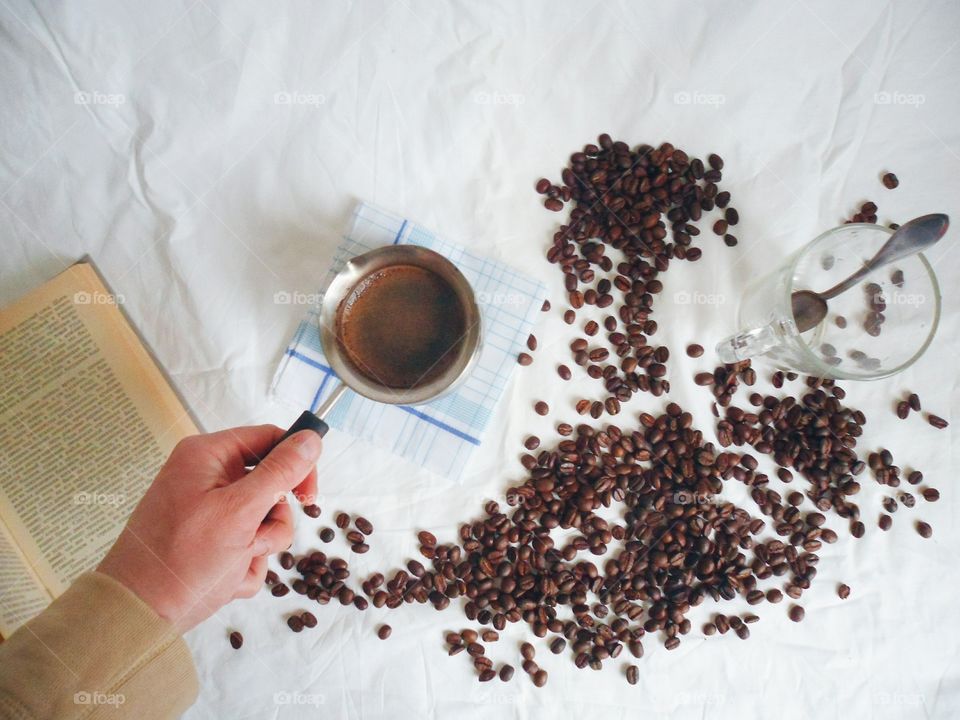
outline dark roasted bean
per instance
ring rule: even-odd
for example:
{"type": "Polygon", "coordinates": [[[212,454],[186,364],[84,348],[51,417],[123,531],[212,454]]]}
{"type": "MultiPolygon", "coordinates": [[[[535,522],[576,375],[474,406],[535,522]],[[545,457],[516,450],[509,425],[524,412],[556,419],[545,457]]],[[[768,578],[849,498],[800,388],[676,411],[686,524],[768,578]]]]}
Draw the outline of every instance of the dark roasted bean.
{"type": "Polygon", "coordinates": [[[229,634],[229,641],[233,649],[237,650],[241,648],[243,644],[243,637],[241,633],[237,631],[234,631],[229,634]]]}

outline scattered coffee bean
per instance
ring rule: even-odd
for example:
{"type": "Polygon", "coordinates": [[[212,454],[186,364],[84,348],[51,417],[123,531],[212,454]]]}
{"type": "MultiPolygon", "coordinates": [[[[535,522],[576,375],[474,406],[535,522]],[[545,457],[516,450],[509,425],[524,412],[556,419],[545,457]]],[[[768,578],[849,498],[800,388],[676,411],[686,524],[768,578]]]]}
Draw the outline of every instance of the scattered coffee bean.
{"type": "Polygon", "coordinates": [[[513,665],[505,664],[501,666],[499,673],[500,680],[504,682],[509,682],[513,678],[515,671],[513,665]]]}
{"type": "Polygon", "coordinates": [[[549,198],[544,201],[544,207],[551,211],[558,212],[563,209],[563,203],[559,199],[553,198],[549,198]]]}
{"type": "Polygon", "coordinates": [[[548,675],[546,671],[541,669],[533,673],[533,682],[535,686],[539,688],[544,687],[547,683],[548,679],[548,675]]]}
{"type": "Polygon", "coordinates": [[[704,353],[704,349],[701,345],[697,344],[689,344],[686,349],[686,353],[689,357],[693,358],[697,358],[701,357],[704,353]]]}
{"type": "Polygon", "coordinates": [[[282,568],[286,570],[292,569],[296,562],[294,557],[289,551],[285,551],[280,554],[279,563],[282,568]]]}
{"type": "Polygon", "coordinates": [[[837,327],[843,329],[847,327],[847,321],[845,317],[841,315],[837,315],[834,321],[837,327]]]}
{"type": "Polygon", "coordinates": [[[526,343],[528,348],[531,352],[536,350],[538,345],[536,337],[532,334],[530,334],[527,339],[526,343]]]}
{"type": "Polygon", "coordinates": [[[532,356],[525,352],[518,353],[517,359],[518,363],[522,366],[528,366],[532,364],[533,360],[532,356]]]}
{"type": "Polygon", "coordinates": [[[944,419],[938,416],[931,413],[927,413],[927,419],[930,425],[938,429],[942,429],[947,427],[949,423],[944,419]]]}
{"type": "Polygon", "coordinates": [[[908,398],[908,403],[910,407],[913,411],[919,412],[921,409],[921,404],[919,396],[915,393],[911,393],[908,398]]]}
{"type": "Polygon", "coordinates": [[[312,613],[308,611],[304,611],[300,616],[300,619],[304,627],[309,628],[315,628],[318,622],[316,616],[312,613]]]}
{"type": "Polygon", "coordinates": [[[574,323],[576,318],[576,314],[574,310],[566,310],[563,317],[565,323],[569,325],[574,323]]]}
{"type": "Polygon", "coordinates": [[[334,540],[335,536],[335,531],[331,528],[325,527],[320,530],[319,535],[320,538],[324,543],[328,543],[334,540]]]}
{"type": "Polygon", "coordinates": [[[294,632],[298,633],[302,631],[304,626],[302,619],[298,616],[294,615],[295,616],[290,616],[287,620],[287,624],[290,629],[294,632]]]}
{"type": "Polygon", "coordinates": [[[892,516],[885,514],[881,514],[878,525],[882,531],[887,531],[891,528],[892,524],[892,516]]]}
{"type": "Polygon", "coordinates": [[[919,520],[916,524],[916,529],[919,534],[924,538],[928,538],[932,536],[932,527],[927,523],[919,520]]]}
{"type": "Polygon", "coordinates": [[[544,300],[541,309],[542,312],[546,312],[550,310],[551,308],[551,304],[549,300],[544,300]]]}
{"type": "Polygon", "coordinates": [[[273,585],[271,589],[271,594],[275,597],[283,597],[289,593],[289,588],[286,584],[282,583],[278,583],[273,585]]]}
{"type": "Polygon", "coordinates": [[[713,374],[708,372],[700,372],[695,375],[694,380],[696,384],[702,386],[713,385],[715,381],[713,374]]]}
{"type": "Polygon", "coordinates": [[[307,515],[312,518],[316,518],[320,516],[321,512],[321,508],[314,504],[310,504],[302,507],[303,512],[307,515]]]}
{"type": "Polygon", "coordinates": [[[840,599],[846,599],[849,597],[851,589],[848,585],[841,583],[837,589],[837,593],[840,599]]]}
{"type": "Polygon", "coordinates": [[[897,176],[893,173],[888,172],[884,174],[882,178],[882,182],[885,188],[890,189],[894,189],[898,187],[899,183],[897,176]]]}
{"type": "Polygon", "coordinates": [[[930,487],[932,488],[926,488],[922,490],[922,494],[924,499],[928,502],[934,502],[938,501],[940,497],[940,493],[937,489],[930,487]]]}
{"type": "Polygon", "coordinates": [[[362,516],[355,519],[354,523],[360,532],[367,536],[371,535],[374,529],[372,523],[368,520],[362,516]]]}
{"type": "Polygon", "coordinates": [[[792,605],[789,610],[789,618],[794,622],[801,622],[804,618],[805,612],[802,606],[796,605],[792,605]]]}
{"type": "Polygon", "coordinates": [[[348,527],[350,523],[350,516],[342,512],[336,515],[335,522],[336,526],[341,529],[344,529],[348,527]]]}
{"type": "Polygon", "coordinates": [[[549,413],[549,406],[546,402],[542,401],[535,402],[534,408],[537,414],[544,416],[549,413]]]}
{"type": "Polygon", "coordinates": [[[570,368],[567,366],[562,364],[558,366],[557,371],[560,378],[566,381],[571,379],[572,375],[570,368]]]}
{"type": "Polygon", "coordinates": [[[234,631],[229,634],[229,642],[233,649],[237,650],[241,648],[243,644],[243,637],[241,633],[237,631],[234,631]]]}
{"type": "Polygon", "coordinates": [[[639,668],[635,665],[628,665],[626,671],[626,679],[630,685],[636,685],[639,680],[639,668]]]}
{"type": "Polygon", "coordinates": [[[904,401],[899,401],[896,406],[896,413],[899,419],[905,419],[909,416],[910,408],[908,402],[904,401]]]}
{"type": "Polygon", "coordinates": [[[524,443],[524,447],[528,450],[532,451],[537,449],[540,445],[540,439],[535,436],[531,436],[526,439],[524,443]]]}
{"type": "Polygon", "coordinates": [[[391,626],[387,624],[384,624],[379,627],[377,631],[377,635],[380,640],[385,640],[389,638],[392,632],[391,626]]]}
{"type": "Polygon", "coordinates": [[[560,654],[565,648],[567,643],[565,639],[561,637],[557,637],[550,644],[550,649],[553,654],[560,654]]]}

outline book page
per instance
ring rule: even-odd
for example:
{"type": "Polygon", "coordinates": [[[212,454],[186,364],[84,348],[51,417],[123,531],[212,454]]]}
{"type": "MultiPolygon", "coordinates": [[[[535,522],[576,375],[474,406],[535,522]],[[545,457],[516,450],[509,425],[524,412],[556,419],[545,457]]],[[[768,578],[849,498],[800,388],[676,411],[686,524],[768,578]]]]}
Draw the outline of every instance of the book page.
{"type": "Polygon", "coordinates": [[[21,625],[45,608],[52,598],[36,576],[23,554],[5,527],[0,523],[0,589],[0,635],[7,638],[21,625]]]}
{"type": "Polygon", "coordinates": [[[112,544],[132,510],[179,438],[197,431],[195,424],[130,326],[90,265],[80,262],[0,314],[0,518],[46,588],[56,597],[81,573],[94,567],[112,544]]]}

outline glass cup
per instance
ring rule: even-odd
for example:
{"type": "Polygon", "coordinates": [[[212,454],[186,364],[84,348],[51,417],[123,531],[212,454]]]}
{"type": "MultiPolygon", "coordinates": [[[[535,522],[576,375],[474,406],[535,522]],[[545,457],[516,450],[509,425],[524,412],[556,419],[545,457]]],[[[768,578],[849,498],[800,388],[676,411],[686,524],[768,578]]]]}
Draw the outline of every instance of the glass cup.
{"type": "Polygon", "coordinates": [[[923,254],[919,253],[872,271],[857,285],[829,301],[827,315],[817,326],[801,334],[796,327],[791,308],[791,294],[798,290],[824,291],[853,274],[882,247],[894,231],[875,224],[850,223],[829,230],[788,258],[779,268],[748,285],[742,294],[737,318],[741,331],[719,343],[716,349],[722,362],[729,363],[762,356],[779,368],[825,378],[867,380],[890,376],[907,368],[921,356],[934,337],[940,317],[940,291],[934,272],[923,254]]]}

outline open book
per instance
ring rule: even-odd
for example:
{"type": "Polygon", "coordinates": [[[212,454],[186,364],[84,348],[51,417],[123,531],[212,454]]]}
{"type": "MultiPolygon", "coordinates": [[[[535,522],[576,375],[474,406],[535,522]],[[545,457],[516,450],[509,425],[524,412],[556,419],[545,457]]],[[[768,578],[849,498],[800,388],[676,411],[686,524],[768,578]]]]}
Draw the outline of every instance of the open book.
{"type": "Polygon", "coordinates": [[[0,634],[7,636],[40,611],[79,575],[95,566],[113,543],[130,513],[176,443],[186,435],[198,432],[196,424],[119,308],[122,298],[111,294],[91,264],[81,261],[0,313],[0,634]]]}

